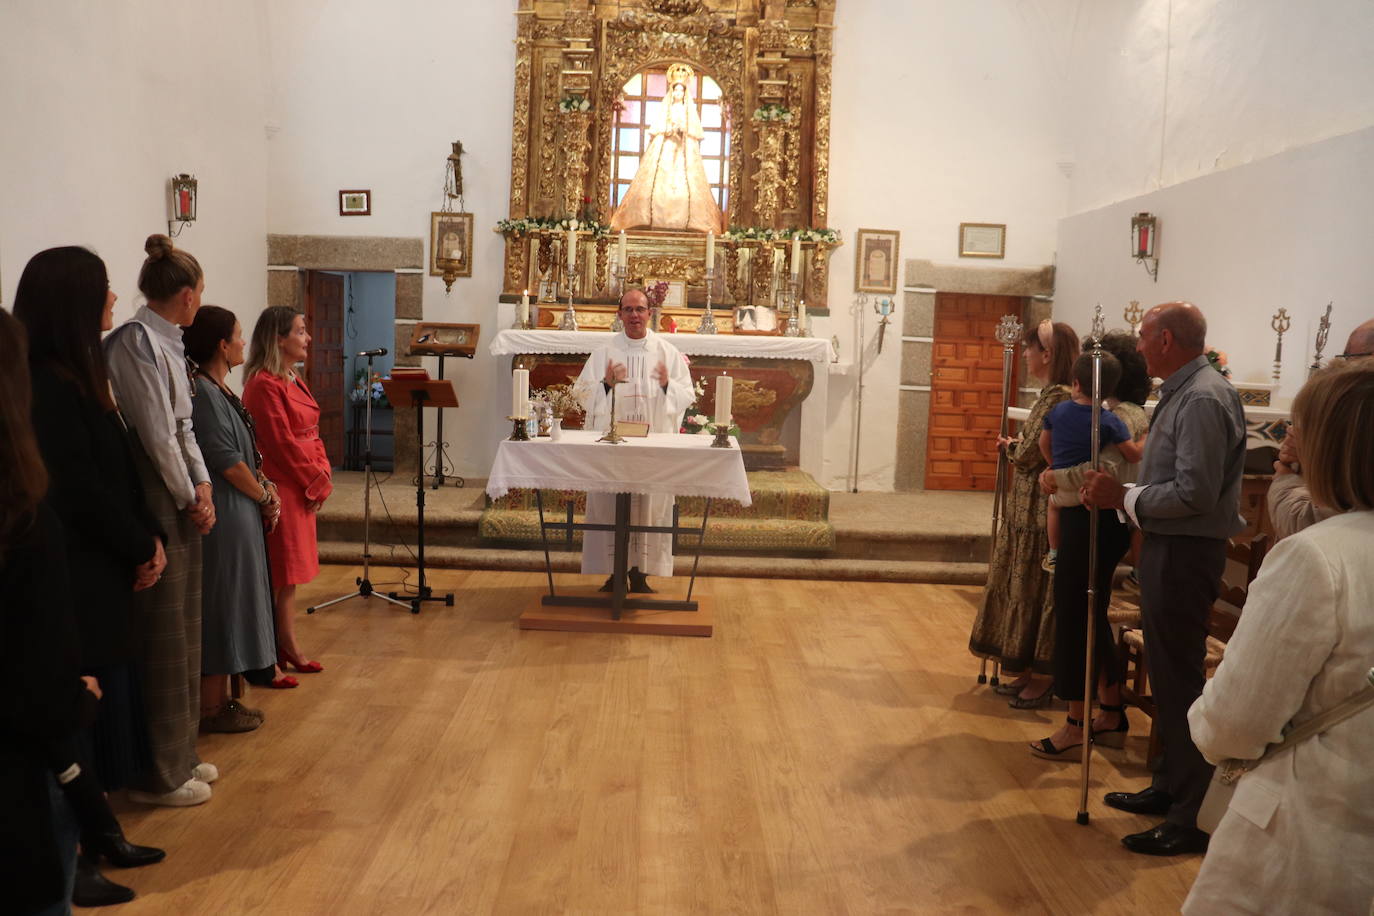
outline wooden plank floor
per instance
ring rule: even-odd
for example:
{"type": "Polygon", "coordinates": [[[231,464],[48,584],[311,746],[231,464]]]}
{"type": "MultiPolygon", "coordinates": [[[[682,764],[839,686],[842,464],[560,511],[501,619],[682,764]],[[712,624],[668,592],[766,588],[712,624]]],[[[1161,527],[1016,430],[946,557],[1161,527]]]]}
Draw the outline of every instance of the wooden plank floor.
{"type": "MultiPolygon", "coordinates": [[[[138,889],[140,899],[110,912],[141,913],[876,913],[880,912],[1151,913],[1177,911],[1201,860],[1155,860],[1126,853],[1118,838],[1150,823],[1100,805],[1102,790],[1144,786],[1143,734],[1095,757],[1092,824],[1075,825],[1079,768],[1032,759],[1024,743],[1051,733],[1062,711],[1018,712],[975,682],[976,665],[965,649],[977,589],[899,584],[725,579],[704,582],[716,605],[716,634],[710,639],[519,631],[515,619],[543,578],[529,573],[437,571],[433,582],[456,592],[456,607],[430,605],[418,617],[376,601],[356,600],[298,620],[303,645],[328,668],[289,691],[256,690],[248,700],[268,713],[265,726],[249,734],[205,736],[200,753],[222,770],[211,802],[192,809],[148,809],[116,800],[129,836],[170,850],[164,864],[112,875],[138,889]]],[[[301,606],[350,590],[354,568],[329,567],[301,595],[301,606]]]]}

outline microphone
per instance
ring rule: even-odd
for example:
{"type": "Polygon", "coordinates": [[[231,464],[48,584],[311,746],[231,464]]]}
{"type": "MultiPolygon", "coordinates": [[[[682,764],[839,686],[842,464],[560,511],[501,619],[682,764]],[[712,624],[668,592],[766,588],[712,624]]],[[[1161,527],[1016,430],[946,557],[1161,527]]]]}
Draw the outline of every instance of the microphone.
{"type": "Polygon", "coordinates": [[[379,357],[387,355],[387,349],[385,347],[362,351],[356,355],[360,357],[379,357]]]}

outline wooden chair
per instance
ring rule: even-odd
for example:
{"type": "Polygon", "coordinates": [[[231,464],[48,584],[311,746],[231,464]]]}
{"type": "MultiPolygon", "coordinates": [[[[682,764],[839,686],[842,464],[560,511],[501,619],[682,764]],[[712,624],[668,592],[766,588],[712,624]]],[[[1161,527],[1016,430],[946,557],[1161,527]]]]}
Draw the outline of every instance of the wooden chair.
{"type": "MultiPolygon", "coordinates": [[[[1209,678],[1223,660],[1227,641],[1231,638],[1248,595],[1249,585],[1258,574],[1269,545],[1269,535],[1261,532],[1250,537],[1242,535],[1229,541],[1227,550],[1228,568],[1223,577],[1221,593],[1208,614],[1205,667],[1209,678]],[[1217,606],[1223,603],[1233,609],[1217,606]]],[[[1108,616],[1109,622],[1117,628],[1118,676],[1124,703],[1139,709],[1152,719],[1146,761],[1154,759],[1158,752],[1160,739],[1154,722],[1156,707],[1149,685],[1148,665],[1141,626],[1138,598],[1114,597],[1108,616]]]]}

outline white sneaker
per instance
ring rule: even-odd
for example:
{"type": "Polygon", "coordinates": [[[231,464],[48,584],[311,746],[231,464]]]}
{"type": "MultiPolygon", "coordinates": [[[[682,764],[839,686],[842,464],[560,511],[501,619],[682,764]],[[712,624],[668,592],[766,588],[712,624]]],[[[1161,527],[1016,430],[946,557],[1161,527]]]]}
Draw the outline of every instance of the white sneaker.
{"type": "Polygon", "coordinates": [[[207,784],[215,782],[219,777],[219,772],[214,764],[203,762],[198,764],[194,767],[192,772],[193,778],[207,784]]]}
{"type": "Polygon", "coordinates": [[[165,794],[146,793],[134,790],[129,792],[130,799],[144,804],[166,806],[194,806],[208,801],[212,793],[211,786],[197,779],[190,779],[177,789],[165,794]]]}

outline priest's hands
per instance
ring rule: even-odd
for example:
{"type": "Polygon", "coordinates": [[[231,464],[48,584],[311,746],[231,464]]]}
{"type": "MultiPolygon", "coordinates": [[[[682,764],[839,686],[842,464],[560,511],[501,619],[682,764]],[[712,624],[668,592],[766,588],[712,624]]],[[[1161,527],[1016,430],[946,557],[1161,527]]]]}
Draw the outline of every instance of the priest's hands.
{"type": "Polygon", "coordinates": [[[665,362],[661,361],[653,370],[653,377],[656,383],[661,387],[667,388],[669,381],[669,377],[665,362]]]}
{"type": "Polygon", "coordinates": [[[625,381],[627,377],[627,372],[625,364],[608,360],[605,373],[603,380],[607,385],[612,385],[618,382],[625,381]]]}

